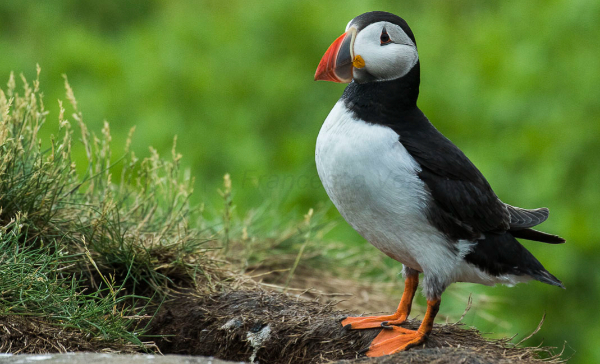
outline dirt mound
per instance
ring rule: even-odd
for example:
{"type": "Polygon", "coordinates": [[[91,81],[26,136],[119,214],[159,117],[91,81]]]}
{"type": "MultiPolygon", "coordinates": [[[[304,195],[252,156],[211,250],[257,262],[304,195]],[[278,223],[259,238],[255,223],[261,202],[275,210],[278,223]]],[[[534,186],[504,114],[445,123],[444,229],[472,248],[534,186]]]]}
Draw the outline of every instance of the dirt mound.
{"type": "MultiPolygon", "coordinates": [[[[347,359],[362,363],[397,363],[401,362],[422,363],[539,363],[538,353],[550,351],[543,348],[520,348],[512,346],[505,340],[492,341],[483,338],[477,330],[466,328],[459,324],[435,325],[432,335],[425,345],[406,352],[387,357],[371,359],[365,358],[362,354],[381,329],[359,330],[344,330],[339,322],[349,313],[335,310],[333,305],[307,301],[282,294],[260,290],[246,290],[220,293],[204,296],[180,295],[165,305],[153,322],[150,334],[166,336],[155,339],[157,345],[163,353],[214,356],[222,359],[241,361],[258,361],[262,363],[317,363],[347,359]]],[[[406,323],[405,327],[416,329],[420,323],[416,320],[406,323]]]]}

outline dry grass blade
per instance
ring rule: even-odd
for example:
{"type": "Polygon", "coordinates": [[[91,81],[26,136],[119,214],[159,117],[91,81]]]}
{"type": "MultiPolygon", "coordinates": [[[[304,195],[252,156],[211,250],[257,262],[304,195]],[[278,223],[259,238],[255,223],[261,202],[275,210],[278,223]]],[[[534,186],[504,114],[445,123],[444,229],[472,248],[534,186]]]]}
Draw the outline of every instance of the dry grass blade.
{"type": "Polygon", "coordinates": [[[546,314],[544,313],[538,325],[534,331],[527,336],[522,339],[516,344],[517,346],[521,344],[532,337],[539,332],[542,327],[546,317],[546,314]]]}
{"type": "Polygon", "coordinates": [[[472,300],[472,294],[469,294],[467,302],[467,304],[463,313],[459,319],[454,323],[456,324],[460,324],[467,314],[471,308],[472,306],[473,301],[472,300]]]}

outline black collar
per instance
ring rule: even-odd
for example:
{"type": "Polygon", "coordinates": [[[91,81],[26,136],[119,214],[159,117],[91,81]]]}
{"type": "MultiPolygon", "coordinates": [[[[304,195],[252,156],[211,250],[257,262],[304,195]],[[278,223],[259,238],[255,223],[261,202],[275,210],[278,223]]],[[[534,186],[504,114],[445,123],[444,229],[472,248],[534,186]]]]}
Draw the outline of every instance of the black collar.
{"type": "Polygon", "coordinates": [[[419,93],[420,75],[420,64],[418,61],[415,66],[404,76],[395,80],[375,82],[359,83],[352,81],[346,88],[342,96],[347,108],[353,112],[358,118],[367,122],[384,125],[393,125],[405,119],[406,115],[418,111],[416,104],[419,93]]]}

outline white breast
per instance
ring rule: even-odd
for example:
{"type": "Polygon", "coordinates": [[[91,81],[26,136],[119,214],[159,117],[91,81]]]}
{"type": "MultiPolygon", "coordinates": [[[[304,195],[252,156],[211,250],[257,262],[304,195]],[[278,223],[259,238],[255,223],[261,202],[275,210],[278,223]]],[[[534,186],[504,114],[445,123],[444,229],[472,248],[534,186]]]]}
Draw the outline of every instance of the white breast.
{"type": "Polygon", "coordinates": [[[428,223],[425,213],[430,197],[423,182],[417,177],[420,167],[399,141],[399,135],[388,127],[369,123],[356,119],[352,113],[346,109],[343,101],[339,101],[332,110],[323,125],[317,139],[316,156],[317,169],[322,182],[329,196],[344,218],[368,241],[389,256],[412,268],[422,271],[429,269],[439,269],[439,262],[446,266],[442,261],[454,261],[456,254],[449,248],[450,244],[440,232],[428,223]]]}

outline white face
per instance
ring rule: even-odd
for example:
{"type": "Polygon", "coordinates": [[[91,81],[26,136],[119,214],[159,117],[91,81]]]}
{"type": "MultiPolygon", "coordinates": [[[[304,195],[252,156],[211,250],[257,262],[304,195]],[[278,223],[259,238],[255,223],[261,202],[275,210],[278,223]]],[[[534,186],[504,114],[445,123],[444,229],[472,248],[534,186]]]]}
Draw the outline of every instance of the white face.
{"type": "Polygon", "coordinates": [[[399,78],[405,75],[414,67],[418,60],[418,55],[416,46],[407,34],[399,26],[388,22],[382,21],[367,26],[358,33],[354,41],[354,55],[362,57],[366,66],[362,68],[354,68],[354,78],[357,82],[380,81],[390,80],[399,78]]]}

